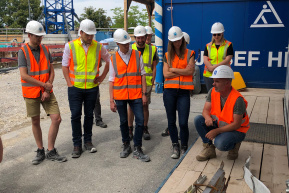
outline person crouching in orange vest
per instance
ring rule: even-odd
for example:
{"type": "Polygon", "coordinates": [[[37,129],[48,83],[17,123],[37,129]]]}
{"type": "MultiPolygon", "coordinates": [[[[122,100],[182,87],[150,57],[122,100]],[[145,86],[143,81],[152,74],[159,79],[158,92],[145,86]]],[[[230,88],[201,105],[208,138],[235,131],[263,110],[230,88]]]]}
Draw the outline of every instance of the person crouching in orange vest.
{"type": "Polygon", "coordinates": [[[27,112],[27,116],[31,117],[32,125],[32,129],[36,143],[38,147],[36,157],[32,160],[32,164],[36,165],[42,162],[45,158],[45,151],[43,146],[42,133],[40,125],[40,104],[42,105],[47,115],[49,115],[51,119],[51,123],[48,136],[48,147],[46,155],[46,158],[53,161],[63,162],[67,161],[67,157],[60,156],[54,146],[60,123],[61,123],[61,118],[58,103],[52,90],[55,73],[52,63],[52,58],[47,47],[41,44],[42,38],[46,34],[42,25],[36,21],[29,21],[26,27],[26,32],[28,33],[29,41],[18,51],[18,63],[21,77],[22,91],[26,104],[27,112]]]}
{"type": "Polygon", "coordinates": [[[116,53],[112,55],[109,71],[109,82],[110,104],[111,111],[114,112],[118,111],[120,119],[120,127],[123,145],[123,150],[120,154],[120,158],[127,158],[132,151],[130,144],[128,121],[127,103],[130,107],[135,115],[135,133],[133,138],[134,146],[133,157],[142,161],[146,162],[150,161],[150,157],[142,152],[142,138],[144,127],[144,122],[143,105],[147,105],[146,86],[146,80],[143,60],[142,59],[141,52],[134,50],[129,47],[131,39],[128,33],[124,29],[119,29],[114,32],[113,37],[119,48],[119,49],[116,53]]]}
{"type": "Polygon", "coordinates": [[[209,92],[202,114],[195,117],[194,121],[196,129],[202,139],[204,148],[196,158],[199,161],[204,161],[216,157],[215,147],[221,151],[228,151],[227,159],[234,160],[238,158],[238,153],[241,143],[244,139],[249,128],[249,119],[246,110],[247,106],[247,102],[242,95],[231,86],[231,83],[234,76],[233,70],[229,66],[221,65],[214,70],[211,77],[214,80],[213,87],[209,92]]]}

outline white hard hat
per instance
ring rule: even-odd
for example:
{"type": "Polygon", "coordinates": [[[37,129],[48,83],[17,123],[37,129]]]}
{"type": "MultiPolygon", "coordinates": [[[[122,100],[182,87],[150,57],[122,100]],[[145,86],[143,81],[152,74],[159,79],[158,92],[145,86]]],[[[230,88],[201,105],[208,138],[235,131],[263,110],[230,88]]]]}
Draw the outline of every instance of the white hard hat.
{"type": "Polygon", "coordinates": [[[42,25],[42,24],[34,20],[33,20],[29,22],[28,22],[26,26],[26,31],[24,32],[32,34],[39,36],[43,36],[46,35],[46,34],[42,25]]]}
{"type": "Polygon", "coordinates": [[[145,26],[146,32],[146,34],[153,34],[153,31],[151,27],[149,26],[145,26]]]}
{"type": "Polygon", "coordinates": [[[96,33],[96,28],[94,22],[88,19],[85,19],[81,21],[79,30],[83,31],[84,32],[89,35],[95,35],[96,33]]]}
{"type": "Polygon", "coordinates": [[[225,31],[223,24],[219,22],[217,22],[213,24],[211,29],[211,33],[213,34],[217,34],[222,33],[225,31]]]}
{"type": "Polygon", "coordinates": [[[179,40],[184,36],[182,31],[179,27],[175,26],[174,26],[172,27],[171,27],[168,33],[168,38],[169,40],[175,42],[173,41],[177,41],[179,40]]]}
{"type": "Polygon", "coordinates": [[[138,37],[141,36],[145,36],[146,34],[146,28],[142,26],[138,26],[134,28],[134,36],[138,37]]]}
{"type": "Polygon", "coordinates": [[[217,69],[216,67],[212,74],[213,75],[209,78],[230,78],[234,79],[234,73],[232,69],[230,69],[232,68],[226,65],[220,65],[222,66],[218,66],[217,69]]]}
{"type": "Polygon", "coordinates": [[[125,30],[121,29],[117,29],[114,33],[113,35],[114,41],[115,42],[122,44],[126,44],[131,42],[131,39],[129,35],[125,30]]]}
{"type": "Polygon", "coordinates": [[[190,36],[185,32],[183,32],[184,37],[186,42],[187,42],[188,45],[190,41],[190,36]]]}

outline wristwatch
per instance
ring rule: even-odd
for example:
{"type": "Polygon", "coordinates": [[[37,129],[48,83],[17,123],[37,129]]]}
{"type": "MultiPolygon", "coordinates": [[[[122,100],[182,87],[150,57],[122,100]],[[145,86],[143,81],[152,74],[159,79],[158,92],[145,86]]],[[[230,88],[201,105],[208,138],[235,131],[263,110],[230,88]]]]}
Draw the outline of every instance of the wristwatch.
{"type": "Polygon", "coordinates": [[[142,92],[143,95],[148,96],[148,93],[147,92],[143,93],[145,92],[142,92]]]}

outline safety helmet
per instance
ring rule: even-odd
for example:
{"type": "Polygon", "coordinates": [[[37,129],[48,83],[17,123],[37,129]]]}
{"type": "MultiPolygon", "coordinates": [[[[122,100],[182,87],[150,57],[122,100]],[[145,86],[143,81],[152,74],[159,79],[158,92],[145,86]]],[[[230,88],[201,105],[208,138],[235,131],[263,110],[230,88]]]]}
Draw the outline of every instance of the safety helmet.
{"type": "Polygon", "coordinates": [[[179,27],[175,26],[174,26],[172,27],[171,27],[168,33],[168,39],[173,42],[176,41],[180,40],[184,36],[182,31],[179,27]]]}
{"type": "Polygon", "coordinates": [[[149,26],[145,26],[146,32],[146,34],[153,34],[153,31],[151,27],[149,26]]]}
{"type": "Polygon", "coordinates": [[[190,36],[185,32],[183,32],[184,37],[186,42],[187,42],[188,45],[190,41],[190,36]]]}
{"type": "Polygon", "coordinates": [[[131,42],[131,39],[129,35],[125,30],[121,29],[117,29],[114,33],[113,35],[114,41],[115,42],[122,44],[126,44],[131,42]]]}
{"type": "Polygon", "coordinates": [[[26,31],[24,32],[32,34],[39,36],[43,36],[46,35],[46,34],[42,25],[42,24],[37,21],[33,20],[31,21],[29,21],[26,26],[26,31]]]}
{"type": "Polygon", "coordinates": [[[147,35],[146,34],[146,28],[142,26],[137,26],[136,28],[135,26],[134,32],[134,36],[138,37],[143,36],[147,35]]]}
{"type": "Polygon", "coordinates": [[[225,30],[223,24],[219,22],[217,22],[213,24],[211,29],[211,33],[214,34],[219,34],[224,32],[225,30]]]}
{"type": "Polygon", "coordinates": [[[234,79],[234,73],[232,69],[230,69],[232,68],[226,65],[222,65],[220,66],[219,66],[216,68],[214,70],[211,77],[209,78],[229,78],[234,79]]]}
{"type": "Polygon", "coordinates": [[[89,35],[95,35],[96,33],[96,28],[94,22],[88,19],[85,19],[81,21],[79,30],[84,32],[89,35]]]}

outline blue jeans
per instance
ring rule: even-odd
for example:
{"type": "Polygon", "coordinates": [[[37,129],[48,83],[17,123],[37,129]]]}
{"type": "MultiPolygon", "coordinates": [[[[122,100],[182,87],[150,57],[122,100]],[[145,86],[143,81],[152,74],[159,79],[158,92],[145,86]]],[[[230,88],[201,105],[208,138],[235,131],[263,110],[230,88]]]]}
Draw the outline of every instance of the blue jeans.
{"type": "MultiPolygon", "coordinates": [[[[218,135],[216,137],[214,141],[214,145],[217,146],[215,147],[221,151],[228,151],[234,148],[236,143],[242,142],[244,139],[246,135],[247,134],[237,131],[231,131],[229,132],[225,132],[218,135]]],[[[206,134],[211,130],[217,128],[207,127],[205,123],[205,118],[201,115],[199,115],[195,117],[194,122],[196,129],[202,139],[203,143],[207,143],[212,144],[212,141],[205,137],[206,134]]]]}
{"type": "Polygon", "coordinates": [[[98,93],[97,87],[90,89],[82,89],[72,86],[74,87],[68,87],[68,98],[70,107],[71,115],[71,119],[73,143],[75,147],[76,146],[81,147],[82,145],[82,133],[81,124],[82,108],[82,104],[84,104],[84,121],[83,128],[84,132],[83,137],[84,143],[91,142],[92,131],[93,119],[93,112],[95,105],[96,98],[98,93]]]}
{"type": "Polygon", "coordinates": [[[178,131],[176,125],[176,112],[178,109],[178,118],[179,122],[180,132],[181,145],[184,146],[188,146],[189,132],[188,127],[188,123],[190,108],[190,92],[189,90],[179,89],[175,89],[167,88],[169,89],[164,89],[163,98],[163,100],[166,111],[168,123],[168,127],[172,143],[178,143],[178,131]]]}
{"type": "Polygon", "coordinates": [[[133,141],[134,139],[134,146],[142,146],[142,139],[144,123],[144,119],[143,108],[142,99],[140,98],[141,99],[129,100],[116,100],[117,109],[120,119],[120,126],[122,137],[122,142],[130,142],[129,131],[128,124],[127,105],[128,104],[129,104],[135,116],[135,131],[133,141]]]}

